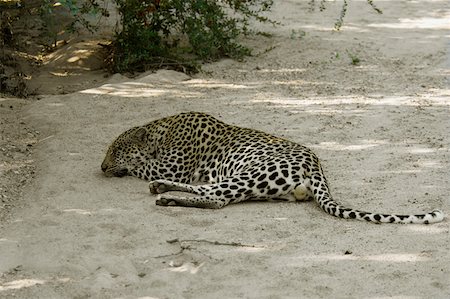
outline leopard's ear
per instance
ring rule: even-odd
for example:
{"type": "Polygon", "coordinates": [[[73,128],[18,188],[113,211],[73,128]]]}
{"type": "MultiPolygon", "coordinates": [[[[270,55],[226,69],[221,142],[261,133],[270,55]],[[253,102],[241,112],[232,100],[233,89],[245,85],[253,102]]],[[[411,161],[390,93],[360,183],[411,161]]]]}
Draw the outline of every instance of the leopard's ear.
{"type": "Polygon", "coordinates": [[[146,128],[142,127],[139,127],[133,134],[131,137],[132,141],[133,141],[140,144],[145,144],[147,140],[147,136],[148,134],[146,128]]]}

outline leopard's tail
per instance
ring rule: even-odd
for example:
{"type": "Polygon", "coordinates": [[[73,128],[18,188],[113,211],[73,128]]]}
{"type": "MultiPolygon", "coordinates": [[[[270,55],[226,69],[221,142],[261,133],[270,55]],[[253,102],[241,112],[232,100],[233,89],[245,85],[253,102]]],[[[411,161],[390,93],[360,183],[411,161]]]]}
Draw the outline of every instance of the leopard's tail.
{"type": "Polygon", "coordinates": [[[409,223],[422,224],[428,224],[440,222],[444,219],[445,215],[441,210],[434,210],[428,213],[412,215],[383,214],[360,211],[355,209],[347,208],[334,201],[329,191],[326,181],[322,174],[322,179],[318,180],[312,179],[310,187],[314,198],[322,209],[329,214],[344,219],[354,219],[376,223],[400,223],[405,224],[409,223]]]}

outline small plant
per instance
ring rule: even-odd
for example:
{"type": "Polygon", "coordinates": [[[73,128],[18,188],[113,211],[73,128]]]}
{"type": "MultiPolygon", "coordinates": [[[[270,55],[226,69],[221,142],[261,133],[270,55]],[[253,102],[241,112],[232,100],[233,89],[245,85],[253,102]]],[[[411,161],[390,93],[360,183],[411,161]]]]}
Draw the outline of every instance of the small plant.
{"type": "Polygon", "coordinates": [[[355,66],[359,65],[361,61],[359,57],[355,54],[348,51],[347,50],[347,55],[348,55],[351,61],[350,63],[355,66]]]}
{"type": "Polygon", "coordinates": [[[296,38],[300,39],[306,36],[306,32],[302,30],[296,30],[292,29],[290,36],[290,39],[298,39],[296,38]]]}
{"type": "Polygon", "coordinates": [[[368,3],[377,13],[382,14],[382,10],[375,6],[374,2],[372,1],[374,0],[367,0],[368,3]]]}
{"type": "Polygon", "coordinates": [[[335,23],[335,29],[339,31],[342,26],[344,22],[344,18],[346,14],[347,10],[347,5],[348,7],[347,0],[343,0],[343,4],[341,10],[340,15],[336,22],[335,23]]]}
{"type": "MultiPolygon", "coordinates": [[[[347,0],[343,0],[343,3],[341,9],[340,14],[337,20],[336,20],[334,28],[338,31],[340,30],[344,23],[344,19],[346,15],[348,6],[348,2],[347,0]]],[[[373,8],[373,10],[380,14],[382,14],[382,10],[380,9],[375,5],[373,0],[366,0],[369,5],[373,8]]],[[[319,7],[320,11],[322,11],[326,9],[325,2],[326,4],[326,0],[320,0],[319,3],[319,7]]],[[[309,1],[310,9],[314,10],[316,6],[316,2],[315,0],[311,0],[309,1]]]]}

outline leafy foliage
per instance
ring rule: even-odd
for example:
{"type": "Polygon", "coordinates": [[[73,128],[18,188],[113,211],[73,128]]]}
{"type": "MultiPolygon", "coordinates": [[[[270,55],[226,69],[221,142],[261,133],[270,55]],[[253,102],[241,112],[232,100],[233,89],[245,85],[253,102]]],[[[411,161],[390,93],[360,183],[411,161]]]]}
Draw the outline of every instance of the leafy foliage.
{"type": "Polygon", "coordinates": [[[112,65],[114,71],[141,70],[166,65],[180,66],[184,71],[191,71],[195,69],[194,60],[209,61],[226,56],[239,59],[250,54],[250,50],[238,42],[238,36],[249,33],[249,22],[252,18],[262,22],[271,22],[267,18],[262,16],[263,12],[270,10],[273,0],[224,0],[220,1],[208,0],[115,0],[121,17],[121,30],[117,33],[113,44],[112,65]]]}
{"type": "Polygon", "coordinates": [[[107,9],[99,4],[98,0],[50,0],[43,0],[40,9],[40,13],[46,33],[52,41],[54,47],[55,46],[58,38],[58,32],[62,30],[66,30],[71,33],[77,32],[81,28],[86,29],[92,33],[96,31],[99,25],[89,21],[89,17],[96,17],[100,16],[107,17],[109,16],[107,9]],[[61,24],[61,20],[56,17],[57,14],[66,14],[71,21],[61,24]]]}
{"type": "MultiPolygon", "coordinates": [[[[263,15],[270,10],[274,0],[114,0],[120,16],[120,25],[115,34],[114,40],[110,46],[109,66],[113,72],[140,71],[167,66],[186,72],[192,72],[198,70],[197,61],[210,61],[225,57],[240,59],[251,54],[251,50],[239,42],[240,35],[251,33],[250,24],[252,20],[275,23],[263,15]]],[[[68,26],[69,31],[76,31],[80,26],[94,32],[98,25],[89,22],[87,16],[97,15],[108,16],[108,11],[98,3],[105,3],[101,0],[44,0],[41,8],[43,16],[56,45],[56,32],[51,30],[55,22],[53,15],[56,7],[63,7],[72,17],[73,21],[68,26]]],[[[343,25],[347,10],[348,0],[342,0],[342,6],[340,14],[335,24],[335,29],[339,30],[343,25]]],[[[318,6],[321,11],[326,9],[327,0],[309,0],[311,10],[318,6]]],[[[383,12],[375,6],[373,0],[365,0],[378,14],[383,12]]]]}

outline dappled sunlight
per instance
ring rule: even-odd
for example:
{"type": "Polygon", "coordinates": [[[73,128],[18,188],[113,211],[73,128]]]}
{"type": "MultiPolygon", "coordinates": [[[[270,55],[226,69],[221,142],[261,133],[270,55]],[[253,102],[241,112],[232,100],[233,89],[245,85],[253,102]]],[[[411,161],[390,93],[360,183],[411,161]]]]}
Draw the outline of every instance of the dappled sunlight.
{"type": "MultiPolygon", "coordinates": [[[[421,100],[419,101],[425,104],[432,104],[444,106],[450,106],[450,89],[435,89],[433,88],[428,90],[424,93],[420,93],[416,96],[421,100]]],[[[450,75],[450,68],[446,69],[441,69],[440,72],[442,76],[446,76],[450,75]]]]}
{"type": "MultiPolygon", "coordinates": [[[[428,91],[432,93],[431,96],[428,92],[426,95],[434,97],[440,97],[444,100],[446,101],[450,101],[450,89],[440,89],[432,88],[428,91]]],[[[441,70],[446,72],[445,73],[444,75],[450,75],[450,66],[446,69],[441,70]]]]}
{"type": "MultiPolygon", "coordinates": [[[[333,24],[330,21],[330,25],[326,26],[318,25],[303,25],[297,27],[303,29],[318,31],[327,32],[333,31],[335,29],[333,24]]],[[[360,30],[359,27],[358,30],[360,30]]]]}
{"type": "Polygon", "coordinates": [[[80,215],[86,215],[91,216],[92,214],[92,212],[86,210],[80,209],[64,209],[63,212],[79,214],[80,215]]]}
{"type": "MultiPolygon", "coordinates": [[[[324,105],[332,105],[355,104],[378,106],[420,106],[424,104],[422,98],[417,96],[369,96],[368,97],[354,96],[333,96],[332,98],[326,97],[291,98],[275,98],[277,97],[251,100],[252,102],[271,103],[285,107],[290,106],[301,106],[324,105]]],[[[429,104],[436,104],[444,106],[450,106],[450,99],[443,96],[428,96],[425,100],[429,104]]]]}
{"type": "MultiPolygon", "coordinates": [[[[257,73],[281,73],[281,74],[285,73],[289,74],[296,73],[302,73],[306,72],[307,69],[303,68],[283,68],[275,69],[261,68],[256,70],[257,73]]],[[[242,72],[242,70],[238,70],[238,72],[242,72]]]]}
{"type": "Polygon", "coordinates": [[[37,279],[19,279],[21,280],[17,280],[4,283],[0,285],[0,291],[15,290],[31,287],[37,285],[41,285],[47,282],[45,280],[37,279]]]}
{"type": "Polygon", "coordinates": [[[415,166],[419,167],[428,168],[439,169],[444,168],[444,166],[441,162],[434,160],[420,160],[415,163],[415,166]]]}
{"type": "Polygon", "coordinates": [[[93,94],[102,95],[109,95],[132,98],[137,97],[141,98],[144,97],[155,97],[166,96],[181,97],[188,98],[197,97],[201,95],[201,93],[182,90],[176,88],[176,85],[165,85],[161,84],[156,88],[154,85],[150,84],[135,82],[123,82],[125,83],[110,84],[106,84],[99,87],[85,90],[81,91],[81,93],[93,94]]]}
{"type": "MultiPolygon", "coordinates": [[[[255,92],[253,97],[247,100],[249,104],[270,104],[280,107],[291,109],[309,107],[300,113],[319,114],[348,113],[363,113],[367,111],[366,105],[375,106],[409,106],[414,107],[430,105],[450,106],[449,89],[430,89],[420,94],[412,95],[400,95],[388,96],[381,94],[369,94],[365,96],[351,95],[311,96],[288,97],[272,92],[264,93],[269,88],[274,87],[278,89],[301,90],[305,87],[323,86],[327,88],[339,88],[336,82],[307,80],[295,78],[289,78],[289,74],[305,71],[301,69],[281,69],[261,69],[256,72],[286,74],[286,80],[272,78],[268,80],[263,79],[237,83],[228,80],[210,79],[193,79],[176,82],[166,82],[157,76],[153,77],[154,82],[139,82],[139,80],[127,79],[128,81],[117,83],[110,83],[94,88],[84,90],[80,93],[89,94],[115,96],[127,98],[155,98],[168,97],[190,99],[198,98],[202,99],[209,95],[210,91],[238,92],[246,89],[249,93],[255,92]],[[339,105],[354,105],[347,108],[340,107],[334,108],[339,105]]],[[[357,67],[370,72],[376,72],[376,66],[369,65],[357,67]]],[[[237,70],[241,72],[254,72],[249,70],[237,70]]],[[[58,103],[54,105],[63,105],[58,103]]]]}
{"type": "MultiPolygon", "coordinates": [[[[308,255],[293,257],[292,260],[301,262],[305,261],[318,262],[343,261],[370,261],[383,262],[394,263],[417,262],[425,262],[430,260],[430,258],[421,253],[402,253],[398,254],[390,253],[391,254],[368,255],[361,255],[349,254],[345,255],[339,254],[310,255],[308,255]]],[[[297,263],[293,263],[294,266],[297,263]]]]}
{"type": "MultiPolygon", "coordinates": [[[[102,48],[99,44],[100,40],[81,40],[73,39],[75,40],[61,41],[53,51],[41,57],[42,59],[42,65],[55,69],[61,69],[60,75],[66,73],[69,75],[74,75],[73,70],[94,70],[102,68],[103,62],[102,56],[100,53],[102,48]]],[[[54,75],[59,75],[55,71],[54,75]]]]}
{"type": "Polygon", "coordinates": [[[48,103],[45,105],[52,107],[61,107],[66,105],[63,103],[58,103],[52,102],[54,103],[48,103]]]}
{"type": "MultiPolygon", "coordinates": [[[[281,97],[283,98],[277,97],[272,97],[268,98],[256,99],[251,100],[251,102],[256,103],[270,103],[281,107],[302,106],[308,106],[324,104],[338,104],[340,103],[335,100],[331,100],[322,98],[316,98],[312,97],[306,98],[300,99],[302,98],[281,97]]],[[[354,99],[352,99],[350,103],[354,103],[354,99]]]]}
{"type": "MultiPolygon", "coordinates": [[[[450,13],[442,10],[438,10],[433,12],[429,12],[427,16],[423,16],[414,18],[399,18],[391,22],[381,23],[375,22],[365,25],[357,21],[345,20],[344,29],[347,32],[365,33],[370,32],[373,28],[394,29],[415,30],[419,29],[438,30],[446,30],[450,29],[450,13]]],[[[336,30],[333,23],[328,24],[303,24],[295,28],[301,28],[307,30],[312,30],[320,32],[328,32],[336,30]]],[[[446,1],[435,1],[444,3],[446,1]]]]}
{"type": "Polygon", "coordinates": [[[237,251],[247,253],[258,253],[263,251],[266,249],[263,247],[258,247],[245,246],[241,247],[237,247],[236,250],[237,251]]]}
{"type": "Polygon", "coordinates": [[[62,71],[64,72],[48,72],[51,74],[58,77],[65,77],[69,76],[69,73],[66,71],[62,71]]]}
{"type": "Polygon", "coordinates": [[[388,142],[384,140],[360,140],[361,144],[352,144],[348,145],[342,144],[339,143],[334,141],[332,142],[322,142],[317,145],[314,145],[315,148],[324,149],[324,150],[341,151],[358,151],[367,149],[380,146],[383,145],[388,144],[388,142]]]}
{"type": "Polygon", "coordinates": [[[76,62],[84,58],[86,58],[95,53],[95,51],[91,50],[83,49],[79,49],[81,50],[77,50],[72,53],[73,56],[69,57],[67,60],[67,62],[72,63],[76,62]]]}
{"type": "Polygon", "coordinates": [[[84,154],[77,152],[69,152],[68,155],[71,156],[81,156],[84,154]]]}
{"type": "MultiPolygon", "coordinates": [[[[39,279],[19,279],[14,281],[6,282],[0,284],[0,292],[4,291],[13,290],[18,290],[20,289],[32,287],[38,285],[42,285],[50,282],[50,281],[39,279]]],[[[63,278],[57,278],[51,281],[52,282],[66,283],[70,281],[70,278],[65,277],[63,278]]]]}
{"type": "Polygon", "coordinates": [[[436,149],[431,148],[415,147],[407,151],[411,152],[409,153],[417,154],[421,154],[432,153],[436,152],[436,149]]]}
{"type": "Polygon", "coordinates": [[[247,85],[245,85],[232,83],[228,83],[223,81],[213,80],[196,79],[192,79],[187,81],[181,82],[181,84],[193,87],[202,88],[208,88],[215,89],[219,88],[230,89],[246,89],[251,87],[247,85]]]}
{"type": "Polygon", "coordinates": [[[290,87],[296,86],[301,89],[301,86],[307,86],[305,85],[312,86],[318,86],[322,85],[329,86],[335,85],[334,83],[330,82],[317,82],[302,80],[292,80],[282,81],[276,80],[272,80],[269,82],[265,82],[255,83],[255,86],[259,84],[260,85],[267,85],[269,84],[275,86],[292,86],[290,87]]]}
{"type": "Polygon", "coordinates": [[[103,95],[109,95],[123,97],[157,97],[168,96],[190,98],[201,97],[209,89],[239,90],[250,89],[258,89],[268,85],[275,86],[290,86],[313,85],[318,85],[323,84],[330,85],[330,83],[312,82],[300,80],[295,80],[281,81],[277,80],[263,81],[252,81],[245,84],[240,84],[217,80],[192,79],[175,84],[157,83],[153,84],[137,82],[133,81],[118,83],[105,84],[99,87],[89,89],[81,91],[81,93],[103,95]]]}
{"type": "Polygon", "coordinates": [[[397,23],[377,23],[369,24],[368,27],[380,28],[399,29],[427,29],[446,30],[450,29],[450,14],[448,13],[438,17],[424,17],[412,19],[410,18],[399,18],[397,23]]]}
{"type": "Polygon", "coordinates": [[[323,107],[310,107],[306,110],[290,110],[291,113],[300,114],[324,115],[332,116],[338,114],[344,114],[356,116],[367,112],[366,110],[360,109],[351,109],[348,107],[331,108],[323,107]]]}
{"type": "Polygon", "coordinates": [[[5,243],[18,243],[18,241],[11,240],[4,238],[0,238],[0,244],[5,243]]]}

